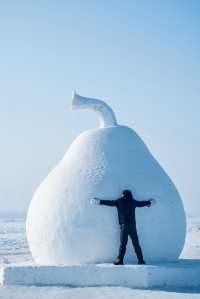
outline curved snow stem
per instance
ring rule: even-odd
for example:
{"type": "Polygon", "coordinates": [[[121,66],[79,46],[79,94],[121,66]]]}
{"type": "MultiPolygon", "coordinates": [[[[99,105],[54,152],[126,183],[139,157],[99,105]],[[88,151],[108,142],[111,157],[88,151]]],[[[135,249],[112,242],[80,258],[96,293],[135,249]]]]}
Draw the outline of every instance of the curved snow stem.
{"type": "Polygon", "coordinates": [[[91,110],[95,111],[98,115],[100,120],[100,127],[102,128],[112,126],[118,126],[117,121],[114,113],[110,106],[105,103],[104,101],[97,99],[84,97],[79,95],[75,92],[74,91],[72,98],[72,109],[82,109],[91,110]]]}

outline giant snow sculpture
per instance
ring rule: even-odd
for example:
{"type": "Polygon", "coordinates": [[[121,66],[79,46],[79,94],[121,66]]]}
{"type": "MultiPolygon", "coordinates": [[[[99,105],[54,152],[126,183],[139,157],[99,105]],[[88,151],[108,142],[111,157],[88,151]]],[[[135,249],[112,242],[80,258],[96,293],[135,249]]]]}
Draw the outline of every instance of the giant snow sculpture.
{"type": "MultiPolygon", "coordinates": [[[[80,109],[89,109],[97,112],[100,119],[100,128],[89,130],[79,135],[71,145],[64,157],[40,185],[36,191],[29,207],[27,218],[27,237],[31,252],[36,263],[47,265],[111,262],[118,252],[119,237],[118,232],[117,216],[115,208],[90,205],[90,199],[94,197],[105,199],[115,199],[119,197],[123,189],[130,189],[133,193],[137,200],[145,200],[151,198],[157,198],[157,204],[150,208],[137,209],[136,212],[138,233],[144,256],[146,261],[170,261],[178,258],[184,245],[186,226],[186,221],[182,201],[173,183],[152,155],[142,140],[131,128],[118,124],[114,113],[110,107],[102,101],[94,99],[86,98],[74,93],[72,107],[80,109]]],[[[125,260],[131,262],[137,262],[129,244],[125,260]]]]}

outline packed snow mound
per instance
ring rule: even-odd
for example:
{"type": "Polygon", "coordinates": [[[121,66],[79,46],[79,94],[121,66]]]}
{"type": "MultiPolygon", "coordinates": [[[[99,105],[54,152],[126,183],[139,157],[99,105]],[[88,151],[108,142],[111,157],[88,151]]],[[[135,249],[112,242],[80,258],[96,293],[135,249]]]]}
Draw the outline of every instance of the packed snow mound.
{"type": "MultiPolygon", "coordinates": [[[[30,205],[27,218],[27,236],[31,252],[34,259],[38,264],[49,265],[110,262],[118,255],[119,237],[119,229],[116,208],[104,206],[90,205],[90,199],[94,197],[105,199],[118,199],[124,189],[130,189],[137,200],[147,200],[154,197],[157,201],[156,205],[149,208],[137,208],[136,213],[138,233],[145,260],[148,262],[153,261],[168,261],[177,259],[182,251],[185,239],[186,224],[185,215],[181,199],[173,183],[152,155],[142,140],[130,127],[115,125],[84,132],[76,138],[62,160],[40,185],[36,191],[30,205]]],[[[126,261],[136,262],[136,257],[129,241],[126,257],[126,261]]]]}

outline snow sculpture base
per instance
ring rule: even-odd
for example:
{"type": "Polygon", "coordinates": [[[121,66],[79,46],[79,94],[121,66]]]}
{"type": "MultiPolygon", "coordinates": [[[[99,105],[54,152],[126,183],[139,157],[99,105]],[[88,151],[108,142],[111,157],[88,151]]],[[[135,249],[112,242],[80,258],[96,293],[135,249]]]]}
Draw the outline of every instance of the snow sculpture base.
{"type": "Polygon", "coordinates": [[[79,265],[69,266],[65,265],[61,266],[42,266],[26,264],[16,265],[7,265],[1,268],[1,283],[4,285],[16,285],[59,286],[74,286],[78,287],[93,286],[117,286],[137,288],[148,289],[174,287],[189,288],[200,287],[200,260],[181,260],[171,263],[159,263],[148,265],[135,265],[115,266],[111,264],[83,265],[79,265]]]}

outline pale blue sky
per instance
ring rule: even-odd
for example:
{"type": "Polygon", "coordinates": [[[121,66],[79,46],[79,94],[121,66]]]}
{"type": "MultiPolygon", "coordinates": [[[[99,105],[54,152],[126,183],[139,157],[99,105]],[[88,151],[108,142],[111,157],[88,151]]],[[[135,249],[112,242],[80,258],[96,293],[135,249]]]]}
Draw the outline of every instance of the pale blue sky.
{"type": "Polygon", "coordinates": [[[64,154],[72,140],[82,131],[97,126],[96,116],[88,112],[70,111],[71,93],[74,88],[81,94],[105,99],[113,107],[120,123],[129,125],[137,131],[174,181],[182,196],[187,212],[200,214],[200,206],[199,176],[200,170],[200,116],[200,1],[189,0],[155,1],[146,0],[130,1],[50,1],[12,1],[0,2],[0,80],[1,84],[0,91],[0,136],[1,140],[0,171],[0,211],[26,210],[35,188],[64,154]]]}

